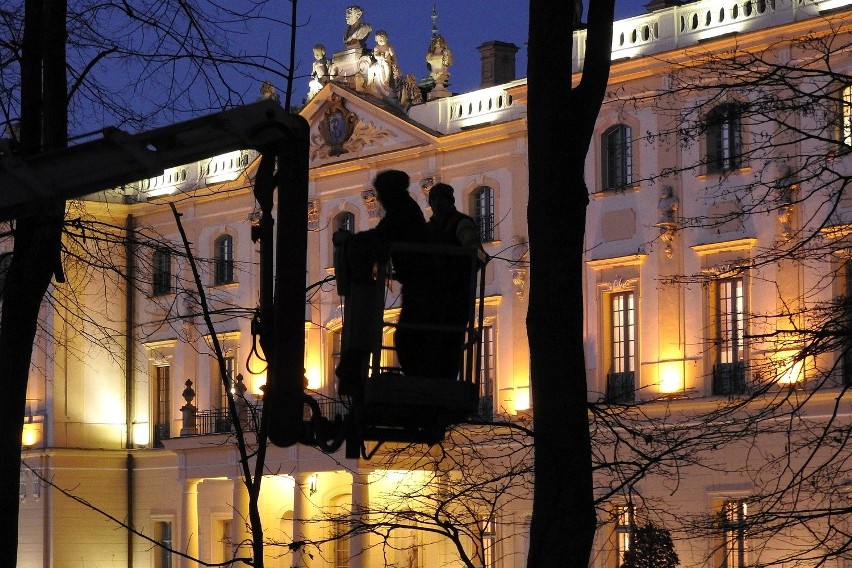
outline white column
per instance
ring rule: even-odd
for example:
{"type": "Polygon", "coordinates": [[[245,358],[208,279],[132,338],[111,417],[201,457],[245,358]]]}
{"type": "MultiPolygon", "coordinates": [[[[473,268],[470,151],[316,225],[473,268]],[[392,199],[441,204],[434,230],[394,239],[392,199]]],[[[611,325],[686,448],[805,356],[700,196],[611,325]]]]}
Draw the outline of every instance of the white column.
{"type": "Polygon", "coordinates": [[[248,523],[249,521],[249,499],[248,490],[241,475],[237,475],[232,479],[233,493],[232,503],[233,511],[233,515],[231,525],[231,538],[233,546],[237,556],[244,557],[252,557],[251,536],[248,523]]]}
{"type": "MultiPolygon", "coordinates": [[[[198,493],[198,489],[199,479],[186,479],[184,482],[184,489],[182,499],[182,506],[181,529],[180,536],[181,540],[179,544],[176,548],[185,551],[186,554],[194,558],[198,558],[199,550],[198,493]]],[[[185,568],[197,568],[198,564],[194,561],[187,558],[181,557],[180,567],[185,568]]]]}
{"type": "MultiPolygon", "coordinates": [[[[293,500],[293,528],[292,530],[294,542],[302,542],[307,540],[307,521],[309,514],[310,501],[309,503],[310,479],[312,474],[303,472],[298,474],[294,477],[295,481],[293,500]]],[[[309,568],[311,559],[304,547],[300,547],[292,551],[293,564],[293,568],[309,568]]]]}
{"type": "MultiPolygon", "coordinates": [[[[353,526],[358,527],[369,521],[369,471],[360,469],[352,474],[351,499],[351,510],[353,526]]],[[[368,532],[357,530],[349,539],[350,563],[350,568],[370,568],[369,555],[370,545],[368,532]]]]}

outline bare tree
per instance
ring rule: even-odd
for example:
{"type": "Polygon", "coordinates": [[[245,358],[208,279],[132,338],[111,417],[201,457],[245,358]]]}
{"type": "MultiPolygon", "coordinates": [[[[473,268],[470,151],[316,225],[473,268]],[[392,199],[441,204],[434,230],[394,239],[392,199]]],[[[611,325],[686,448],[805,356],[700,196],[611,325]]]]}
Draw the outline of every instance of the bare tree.
{"type": "Polygon", "coordinates": [[[590,3],[582,79],[573,85],[572,55],[573,49],[572,31],[577,25],[574,12],[541,0],[530,2],[529,51],[529,193],[528,218],[530,249],[530,285],[527,321],[531,363],[531,382],[535,432],[535,486],[528,567],[552,566],[570,558],[580,566],[589,563],[596,525],[593,490],[592,449],[589,434],[583,336],[582,269],[588,190],[584,180],[585,160],[609,76],[614,1],[603,0],[590,3]],[[567,131],[573,133],[568,144],[560,136],[567,131]]]}
{"type": "MultiPolygon", "coordinates": [[[[91,125],[142,127],[243,102],[248,92],[233,90],[234,80],[264,78],[293,79],[293,53],[287,67],[265,53],[240,55],[229,39],[251,25],[277,24],[285,20],[275,16],[275,3],[254,1],[244,12],[241,7],[228,8],[214,2],[190,2],[163,0],[142,3],[112,2],[48,2],[29,0],[0,8],[0,53],[4,68],[0,107],[6,134],[13,138],[14,151],[24,155],[65,146],[69,129],[76,135],[91,129],[91,125]],[[123,74],[109,70],[121,66],[123,74]]],[[[0,471],[0,501],[3,512],[2,564],[16,565],[18,504],[17,489],[26,392],[32,349],[42,300],[53,278],[60,287],[64,280],[60,249],[65,203],[47,201],[38,215],[16,219],[12,226],[14,249],[6,279],[0,329],[0,353],[6,360],[2,381],[7,390],[10,411],[3,414],[3,425],[9,434],[1,449],[4,465],[0,471]]]]}

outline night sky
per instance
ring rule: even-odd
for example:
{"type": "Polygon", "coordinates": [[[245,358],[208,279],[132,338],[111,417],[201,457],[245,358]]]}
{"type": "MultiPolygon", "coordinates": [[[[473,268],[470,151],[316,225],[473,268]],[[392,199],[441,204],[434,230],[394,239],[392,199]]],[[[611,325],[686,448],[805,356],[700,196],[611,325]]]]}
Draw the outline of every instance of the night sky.
{"type": "MultiPolygon", "coordinates": [[[[404,74],[412,73],[419,79],[426,76],[425,56],[431,36],[433,2],[426,0],[405,1],[395,0],[322,0],[299,3],[299,20],[302,25],[297,32],[297,75],[310,74],[312,59],[311,47],[318,42],[326,46],[329,59],[335,51],[343,49],[342,36],[346,27],[345,8],[353,3],[364,9],[363,20],[371,25],[374,31],[382,29],[388,33],[390,43],[396,51],[400,68],[404,74]]],[[[496,40],[513,43],[521,48],[517,56],[517,77],[526,76],[526,52],[525,45],[528,34],[528,3],[515,0],[436,0],[438,33],[444,36],[453,52],[454,64],[450,69],[450,89],[454,92],[468,92],[479,87],[480,68],[478,46],[487,41],[496,40]]],[[[616,0],[616,18],[621,19],[645,13],[644,5],[649,0],[616,0]]],[[[294,96],[297,100],[306,95],[308,78],[296,80],[294,96]]],[[[289,40],[282,33],[282,38],[274,38],[286,45],[289,40]]],[[[368,40],[368,48],[376,45],[372,34],[368,40]]]]}

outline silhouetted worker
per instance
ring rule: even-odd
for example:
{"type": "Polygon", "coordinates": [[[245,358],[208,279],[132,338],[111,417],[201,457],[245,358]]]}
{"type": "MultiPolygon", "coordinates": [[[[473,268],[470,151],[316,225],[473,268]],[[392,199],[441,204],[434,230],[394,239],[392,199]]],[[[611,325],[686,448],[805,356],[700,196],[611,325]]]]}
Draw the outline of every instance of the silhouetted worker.
{"type": "MultiPolygon", "coordinates": [[[[470,256],[440,255],[436,258],[432,322],[444,326],[454,327],[458,330],[434,332],[431,344],[434,354],[430,370],[432,376],[455,379],[458,375],[464,341],[464,329],[469,320],[474,265],[470,256]]],[[[454,191],[449,184],[439,183],[432,187],[429,193],[429,204],[433,213],[428,225],[430,243],[460,246],[476,256],[478,262],[484,264],[488,258],[480,243],[478,228],[472,218],[458,211],[455,206],[454,191]]]]}
{"type": "MultiPolygon", "coordinates": [[[[350,278],[353,289],[361,284],[370,288],[361,290],[371,296],[364,309],[366,318],[381,317],[385,265],[390,257],[393,262],[393,276],[402,286],[402,306],[395,341],[398,358],[405,374],[415,374],[418,356],[418,329],[406,329],[406,324],[422,322],[428,306],[426,298],[428,291],[424,283],[422,262],[412,256],[399,253],[390,253],[389,245],[393,242],[424,243],[427,238],[425,218],[419,206],[408,192],[409,176],[398,170],[387,170],[378,174],[373,182],[377,198],[386,212],[374,229],[347,236],[338,231],[333,238],[336,246],[346,242],[348,275],[337,275],[346,287],[350,278]]],[[[369,330],[359,329],[357,320],[361,313],[351,318],[348,309],[351,302],[354,309],[360,309],[357,303],[348,301],[340,363],[336,371],[340,384],[340,394],[352,394],[359,391],[367,371],[370,349],[376,342],[369,330]]],[[[348,295],[344,288],[340,295],[348,295]]],[[[379,320],[378,333],[382,329],[379,320]]]]}

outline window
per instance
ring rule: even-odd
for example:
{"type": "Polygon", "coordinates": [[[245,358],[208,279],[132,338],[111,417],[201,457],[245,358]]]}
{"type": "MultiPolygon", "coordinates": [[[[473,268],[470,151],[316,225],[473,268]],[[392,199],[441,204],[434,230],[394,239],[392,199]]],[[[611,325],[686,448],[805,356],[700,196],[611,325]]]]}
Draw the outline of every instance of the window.
{"type": "Polygon", "coordinates": [[[838,139],[843,146],[847,147],[852,147],[852,84],[844,86],[841,90],[840,95],[838,118],[838,139]]]}
{"type": "Polygon", "coordinates": [[[221,285],[234,282],[234,267],[233,236],[225,234],[217,238],[214,244],[215,280],[215,285],[221,285]]]}
{"type": "Polygon", "coordinates": [[[625,556],[631,545],[634,526],[634,513],[632,505],[623,505],[615,507],[615,546],[616,568],[620,568],[625,560],[625,556]]]}
{"type": "Polygon", "coordinates": [[[172,291],[171,280],[171,251],[166,248],[157,248],[153,254],[152,264],[153,287],[152,291],[154,295],[161,295],[170,293],[172,291]]]}
{"type": "Polygon", "coordinates": [[[610,343],[610,370],[607,377],[606,400],[612,403],[633,403],[635,388],[636,345],[635,296],[633,290],[610,294],[610,331],[609,335],[610,343]]]}
{"type": "Polygon", "coordinates": [[[172,568],[172,553],[167,549],[172,549],[172,523],[168,521],[153,522],[156,540],[165,548],[160,547],[156,547],[154,551],[154,568],[172,568]]]}
{"type": "Polygon", "coordinates": [[[231,543],[231,531],[232,523],[231,519],[217,519],[215,526],[214,541],[212,545],[214,550],[214,559],[220,562],[225,562],[233,558],[233,549],[231,543]]]}
{"type": "Polygon", "coordinates": [[[480,415],[483,419],[488,420],[492,419],[494,406],[493,397],[494,387],[496,379],[496,357],[493,326],[489,325],[483,325],[482,330],[482,339],[480,373],[480,415]]]}
{"type": "Polygon", "coordinates": [[[351,501],[351,495],[344,495],[337,498],[332,501],[332,506],[334,510],[334,517],[331,524],[332,533],[331,535],[333,550],[333,568],[349,568],[350,564],[350,554],[348,533],[350,529],[350,524],[347,519],[348,505],[351,501]]]}
{"type": "Polygon", "coordinates": [[[388,326],[384,328],[382,336],[382,346],[380,362],[381,367],[388,370],[393,369],[400,370],[401,366],[399,362],[398,354],[395,345],[395,336],[396,328],[394,327],[388,326]]]}
{"type": "Polygon", "coordinates": [[[354,233],[355,231],[355,215],[350,212],[343,212],[335,217],[334,226],[334,231],[341,230],[345,230],[354,233]]]}
{"type": "Polygon", "coordinates": [[[601,142],[602,190],[623,189],[632,184],[632,167],[633,163],[631,129],[628,125],[619,124],[611,127],[602,134],[601,142]]]}
{"type": "Polygon", "coordinates": [[[736,169],[741,166],[742,156],[741,109],[738,103],[729,103],[716,107],[708,113],[706,121],[706,173],[720,173],[736,169]]]}
{"type": "Polygon", "coordinates": [[[722,548],[723,555],[721,568],[746,568],[746,550],[747,546],[746,535],[747,503],[742,499],[723,501],[721,514],[722,518],[723,543],[722,548]]]}
{"type": "Polygon", "coordinates": [[[154,445],[157,447],[162,447],[162,440],[170,438],[170,366],[164,365],[155,367],[155,387],[156,391],[154,415],[156,421],[154,427],[154,445]]]}
{"type": "Polygon", "coordinates": [[[710,299],[714,304],[715,319],[714,324],[715,363],[713,370],[713,394],[722,395],[740,394],[745,391],[744,330],[745,326],[743,282],[743,278],[728,278],[717,281],[713,287],[715,296],[710,299]]]}
{"type": "Polygon", "coordinates": [[[494,192],[492,188],[487,186],[481,186],[474,191],[472,195],[471,206],[472,217],[478,227],[480,234],[480,240],[483,242],[490,242],[495,240],[494,199],[494,192]]]}
{"type": "Polygon", "coordinates": [[[338,328],[329,332],[328,338],[329,342],[330,358],[329,356],[330,366],[328,377],[336,378],[335,371],[340,362],[342,347],[342,329],[338,328]]]}
{"type": "MultiPolygon", "coordinates": [[[[225,411],[229,408],[227,392],[225,386],[218,363],[216,361],[216,373],[217,381],[216,390],[218,403],[216,408],[225,411]]],[[[236,392],[234,383],[235,377],[235,358],[232,354],[223,356],[226,371],[232,393],[236,392]]]]}
{"type": "Polygon", "coordinates": [[[495,559],[494,548],[496,539],[495,524],[493,520],[487,519],[482,522],[481,538],[482,544],[482,564],[483,568],[493,568],[495,559]]]}

